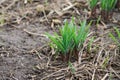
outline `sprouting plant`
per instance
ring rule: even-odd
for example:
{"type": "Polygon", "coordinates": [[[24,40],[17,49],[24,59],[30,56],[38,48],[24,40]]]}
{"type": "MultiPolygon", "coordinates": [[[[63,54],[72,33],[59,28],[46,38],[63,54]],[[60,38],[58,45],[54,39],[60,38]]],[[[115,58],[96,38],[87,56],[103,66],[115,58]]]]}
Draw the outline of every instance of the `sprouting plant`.
{"type": "Polygon", "coordinates": [[[97,10],[96,12],[98,0],[89,0],[89,6],[91,10],[91,18],[96,18],[97,16],[97,10]]]}
{"type": "Polygon", "coordinates": [[[71,62],[69,60],[68,65],[70,69],[72,74],[73,73],[74,74],[75,73],[75,69],[71,62]]]}
{"type": "Polygon", "coordinates": [[[57,51],[61,53],[65,58],[67,53],[68,55],[70,51],[70,49],[71,51],[74,46],[73,41],[72,42],[73,35],[75,31],[74,32],[74,27],[70,24],[67,22],[65,22],[65,25],[61,28],[60,29],[60,34],[59,36],[56,32],[54,36],[53,36],[49,34],[47,34],[50,39],[51,40],[53,45],[55,45],[54,48],[56,48],[57,51]]]}
{"type": "Polygon", "coordinates": [[[94,37],[92,37],[89,42],[87,46],[87,50],[89,54],[90,53],[92,44],[94,40],[94,37]]]}
{"type": "Polygon", "coordinates": [[[71,56],[72,53],[74,56],[74,52],[76,53],[79,48],[82,47],[83,44],[86,39],[87,35],[89,31],[89,28],[90,24],[87,25],[86,20],[80,23],[80,25],[81,23],[80,28],[76,28],[78,27],[74,24],[74,20],[72,18],[72,21],[70,23],[66,22],[65,21],[65,25],[59,30],[60,32],[58,35],[56,32],[54,36],[53,36],[47,33],[48,36],[52,42],[52,43],[58,52],[66,58],[66,59],[63,60],[69,59],[71,56]]]}
{"type": "Polygon", "coordinates": [[[70,31],[73,29],[71,28],[70,28],[69,24],[66,22],[64,26],[60,29],[60,35],[59,35],[56,33],[55,32],[55,36],[53,36],[49,34],[47,34],[49,38],[50,38],[53,43],[54,44],[55,44],[57,49],[62,53],[64,54],[68,53],[70,48],[72,47],[72,42],[71,44],[73,35],[74,32],[70,31]]]}
{"type": "MultiPolygon", "coordinates": [[[[74,54],[76,57],[77,60],[78,58],[78,54],[79,50],[83,47],[83,43],[84,43],[87,37],[89,30],[89,29],[91,22],[87,25],[87,23],[85,19],[84,21],[80,22],[80,26],[79,30],[77,27],[73,28],[76,30],[74,30],[75,32],[73,38],[74,44],[74,48],[73,52],[74,50],[74,54]]],[[[73,25],[75,26],[74,23],[73,25]]]]}
{"type": "Polygon", "coordinates": [[[108,64],[109,60],[109,56],[107,56],[104,60],[101,66],[104,70],[108,64]]]}
{"type": "Polygon", "coordinates": [[[90,3],[90,8],[93,9],[94,9],[97,4],[98,0],[90,0],[89,5],[90,3]]]}
{"type": "Polygon", "coordinates": [[[0,15],[0,25],[3,25],[5,22],[4,15],[0,15]]]}
{"type": "Polygon", "coordinates": [[[102,10],[106,11],[110,11],[115,7],[117,0],[100,0],[101,5],[100,5],[102,10]]]}
{"type": "Polygon", "coordinates": [[[105,22],[108,22],[112,17],[112,13],[113,15],[112,11],[114,8],[117,2],[117,0],[100,0],[101,14],[102,17],[105,22]]]}
{"type": "Polygon", "coordinates": [[[110,73],[109,80],[113,80],[113,75],[111,71],[110,73]]]}
{"type": "Polygon", "coordinates": [[[116,28],[114,28],[116,32],[118,37],[116,37],[111,33],[109,34],[111,38],[118,46],[119,48],[120,46],[120,33],[119,29],[115,27],[116,28]]]}
{"type": "Polygon", "coordinates": [[[97,25],[98,25],[101,19],[101,16],[99,16],[97,20],[96,26],[97,25]]]}
{"type": "MultiPolygon", "coordinates": [[[[90,22],[87,26],[87,23],[85,19],[84,21],[80,23],[80,28],[78,30],[76,26],[75,28],[75,32],[73,38],[75,46],[75,48],[81,48],[79,47],[83,46],[84,41],[85,41],[88,34],[90,25],[91,24],[90,22]]],[[[75,25],[74,24],[74,26],[75,26],[75,25]]]]}

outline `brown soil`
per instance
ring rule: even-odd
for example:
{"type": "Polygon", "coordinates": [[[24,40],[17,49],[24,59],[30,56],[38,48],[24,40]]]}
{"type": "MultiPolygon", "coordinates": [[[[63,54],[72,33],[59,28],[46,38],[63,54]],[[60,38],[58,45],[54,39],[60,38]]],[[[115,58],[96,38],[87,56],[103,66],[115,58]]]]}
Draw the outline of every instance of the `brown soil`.
{"type": "MultiPolygon", "coordinates": [[[[57,25],[62,25],[65,19],[69,20],[72,16],[72,15],[81,20],[82,20],[87,17],[85,15],[90,16],[89,15],[85,10],[87,5],[86,5],[83,0],[67,0],[69,1],[76,6],[66,9],[63,13],[60,8],[65,9],[64,7],[68,6],[69,2],[68,3],[64,1],[56,0],[48,0],[48,2],[45,2],[45,0],[25,0],[28,1],[33,1],[25,3],[24,0],[19,1],[15,0],[1,0],[0,3],[0,18],[3,14],[4,15],[3,20],[5,21],[4,23],[0,25],[0,80],[72,80],[92,80],[90,79],[96,80],[100,80],[106,75],[111,73],[113,77],[112,79],[119,80],[120,76],[120,71],[119,66],[120,68],[119,60],[120,62],[120,57],[116,57],[111,59],[110,63],[105,70],[99,69],[100,65],[96,70],[94,64],[96,59],[99,52],[103,46],[101,46],[102,39],[104,39],[102,44],[106,43],[106,41],[110,40],[109,45],[108,43],[105,47],[104,45],[105,49],[101,54],[105,55],[104,51],[109,50],[107,47],[111,45],[111,40],[106,36],[105,32],[108,32],[113,30],[113,26],[118,26],[119,29],[120,27],[120,14],[117,10],[113,15],[116,21],[115,21],[105,24],[105,26],[101,25],[97,26],[97,28],[94,24],[92,28],[91,27],[91,32],[93,32],[92,36],[96,36],[96,40],[100,38],[102,38],[93,44],[99,45],[99,49],[97,52],[93,52],[88,58],[88,56],[82,59],[82,62],[79,66],[77,62],[73,62],[76,66],[76,74],[72,74],[70,70],[68,69],[67,64],[68,63],[63,63],[59,58],[55,59],[54,59],[51,54],[53,52],[49,49],[48,44],[48,39],[45,35],[46,32],[53,33],[53,31],[59,30],[58,29],[57,25]],[[92,75],[94,74],[94,70],[95,70],[96,75],[92,75]],[[54,13],[50,13],[53,9],[54,13]],[[77,5],[75,4],[73,3],[77,3],[77,5]],[[65,5],[60,5],[63,4],[65,5]],[[38,11],[36,10],[39,9],[38,11]],[[92,54],[95,53],[97,54],[92,54]],[[92,57],[90,56],[93,55],[92,57]],[[92,78],[94,77],[95,79],[92,78]]],[[[110,53],[114,52],[114,50],[112,49],[110,53]]],[[[104,80],[109,80],[108,77],[104,80]]],[[[76,23],[78,23],[78,21],[76,18],[76,23]]],[[[102,61],[102,59],[99,60],[102,61]]]]}
{"type": "MultiPolygon", "coordinates": [[[[25,80],[30,78],[28,77],[31,77],[32,72],[33,74],[32,70],[36,65],[42,62],[36,54],[32,53],[29,52],[33,49],[35,49],[42,46],[43,45],[45,45],[42,43],[45,43],[46,39],[40,36],[36,36],[35,34],[35,36],[28,34],[24,31],[19,29],[17,29],[8,25],[5,25],[5,26],[1,28],[0,35],[0,56],[1,54],[0,59],[0,79],[3,80],[12,80],[10,79],[14,80],[14,78],[17,78],[19,80],[25,80]]],[[[37,34],[37,32],[42,33],[45,31],[47,31],[46,27],[36,23],[36,25],[32,24],[27,25],[27,27],[25,26],[24,29],[26,29],[30,31],[32,30],[32,31],[34,30],[37,34]]],[[[22,24],[18,25],[18,26],[22,26],[22,27],[25,25],[20,25],[22,24]]]]}

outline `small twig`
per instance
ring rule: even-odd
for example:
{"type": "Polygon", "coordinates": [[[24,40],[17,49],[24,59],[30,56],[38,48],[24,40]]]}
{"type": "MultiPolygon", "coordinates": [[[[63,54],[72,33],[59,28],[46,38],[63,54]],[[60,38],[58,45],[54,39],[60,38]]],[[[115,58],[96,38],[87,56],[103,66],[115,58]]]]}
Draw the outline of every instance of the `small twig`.
{"type": "Polygon", "coordinates": [[[5,10],[9,9],[10,8],[18,1],[20,0],[14,0],[10,5],[5,8],[5,10]]]}
{"type": "Polygon", "coordinates": [[[30,50],[29,52],[34,52],[34,50],[40,51],[41,50],[49,44],[45,44],[40,47],[30,50]]]}
{"type": "Polygon", "coordinates": [[[120,80],[120,75],[117,74],[115,70],[112,69],[112,67],[109,69],[113,70],[111,71],[114,72],[114,73],[120,80]]]}
{"type": "Polygon", "coordinates": [[[97,63],[98,63],[103,50],[104,50],[103,46],[102,48],[99,52],[97,56],[97,61],[96,59],[97,63]]]}
{"type": "Polygon", "coordinates": [[[70,68],[66,67],[68,68],[61,69],[48,75],[42,78],[41,80],[43,80],[59,72],[65,70],[66,71],[70,68]]]}
{"type": "Polygon", "coordinates": [[[49,64],[51,60],[52,56],[51,54],[50,59],[49,57],[46,65],[48,67],[49,64]]]}
{"type": "Polygon", "coordinates": [[[46,14],[45,10],[43,10],[44,16],[47,22],[49,23],[49,21],[46,14]]]}
{"type": "Polygon", "coordinates": [[[38,56],[41,61],[42,59],[40,55],[39,55],[38,51],[34,50],[34,51],[38,56]]]}
{"type": "Polygon", "coordinates": [[[46,35],[42,34],[34,33],[29,31],[25,29],[22,30],[31,35],[39,36],[46,37],[46,35]]]}
{"type": "Polygon", "coordinates": [[[105,75],[101,80],[106,80],[106,79],[109,74],[107,72],[105,75]]]}
{"type": "Polygon", "coordinates": [[[20,80],[18,79],[13,76],[11,77],[15,80],[20,80]]]}
{"type": "Polygon", "coordinates": [[[83,50],[84,48],[84,46],[78,54],[78,64],[81,64],[82,56],[83,50]]]}
{"type": "Polygon", "coordinates": [[[95,68],[92,76],[92,80],[94,80],[95,76],[96,69],[95,68]]]}
{"type": "MultiPolygon", "coordinates": [[[[37,52],[39,51],[34,50],[35,52],[38,56],[41,61],[42,59],[39,53],[37,52]]],[[[41,62],[40,65],[41,69],[45,69],[44,68],[42,64],[41,62]]]]}
{"type": "Polygon", "coordinates": [[[58,77],[55,79],[59,80],[63,78],[64,77],[66,76],[64,75],[58,77]]]}
{"type": "Polygon", "coordinates": [[[66,11],[77,5],[77,3],[74,4],[69,6],[63,9],[62,11],[66,11]]]}
{"type": "Polygon", "coordinates": [[[0,5],[6,1],[7,0],[0,0],[0,5]]]}

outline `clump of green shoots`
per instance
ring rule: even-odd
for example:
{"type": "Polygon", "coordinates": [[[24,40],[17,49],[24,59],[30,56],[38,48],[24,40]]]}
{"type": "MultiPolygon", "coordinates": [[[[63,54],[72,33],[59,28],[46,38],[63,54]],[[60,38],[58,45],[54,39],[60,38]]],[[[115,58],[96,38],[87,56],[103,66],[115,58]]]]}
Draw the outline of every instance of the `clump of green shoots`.
{"type": "Polygon", "coordinates": [[[115,7],[117,0],[101,0],[101,5],[100,5],[102,10],[106,11],[110,11],[115,7]]]}
{"type": "Polygon", "coordinates": [[[103,17],[103,19],[108,20],[111,18],[112,14],[112,12],[111,12],[114,8],[117,2],[117,0],[100,0],[101,14],[103,17]]]}
{"type": "Polygon", "coordinates": [[[117,37],[116,37],[111,33],[109,34],[111,38],[115,43],[116,45],[117,43],[117,45],[120,49],[120,33],[119,29],[115,27],[116,28],[114,28],[117,34],[117,37]]]}
{"type": "Polygon", "coordinates": [[[73,24],[72,21],[70,25],[67,21],[64,26],[61,28],[60,28],[59,32],[60,30],[60,35],[56,33],[55,34],[54,36],[53,36],[49,34],[47,34],[50,39],[52,42],[54,48],[60,53],[63,58],[63,60],[65,60],[69,58],[68,53],[69,55],[72,49],[73,49],[74,45],[72,41],[73,35],[74,37],[74,31],[75,33],[74,29],[75,30],[72,24],[73,24]]]}
{"type": "Polygon", "coordinates": [[[90,0],[89,5],[90,5],[91,13],[91,17],[95,17],[96,13],[96,8],[98,0],[90,0]]]}
{"type": "Polygon", "coordinates": [[[90,0],[90,8],[93,9],[96,7],[98,0],[90,0]]]}
{"type": "Polygon", "coordinates": [[[107,22],[108,21],[111,19],[113,12],[112,14],[112,10],[116,7],[119,9],[120,4],[120,0],[87,0],[89,1],[89,5],[91,10],[91,18],[96,18],[99,16],[96,14],[99,14],[99,11],[98,12],[96,11],[98,7],[99,10],[100,10],[102,19],[107,22]]]}
{"type": "Polygon", "coordinates": [[[79,49],[81,49],[83,45],[83,44],[85,41],[87,37],[89,30],[90,24],[91,24],[90,22],[87,26],[87,24],[86,20],[80,23],[80,28],[78,30],[77,27],[74,25],[75,30],[73,31],[75,31],[74,34],[73,38],[74,46],[74,54],[78,60],[78,55],[79,49]]]}
{"type": "MultiPolygon", "coordinates": [[[[73,19],[70,23],[66,22],[65,21],[65,25],[62,25],[64,26],[60,28],[59,32],[61,33],[57,34],[59,33],[55,33],[55,35],[53,36],[47,33],[47,35],[51,41],[53,46],[57,51],[60,55],[64,61],[66,61],[71,60],[69,59],[73,56],[71,55],[75,56],[77,53],[78,54],[79,48],[80,49],[83,45],[83,44],[85,41],[87,37],[89,30],[90,23],[88,26],[85,19],[84,21],[80,23],[80,28],[78,28],[75,24],[73,19]]],[[[78,56],[77,54],[77,58],[78,58],[78,56]]]]}

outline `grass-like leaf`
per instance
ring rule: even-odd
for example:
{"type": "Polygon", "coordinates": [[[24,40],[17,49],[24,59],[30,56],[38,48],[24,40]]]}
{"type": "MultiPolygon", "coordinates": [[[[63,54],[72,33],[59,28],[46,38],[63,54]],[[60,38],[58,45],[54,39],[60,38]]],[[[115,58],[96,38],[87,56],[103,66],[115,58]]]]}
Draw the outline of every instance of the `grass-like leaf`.
{"type": "Polygon", "coordinates": [[[120,47],[120,30],[119,32],[118,28],[114,28],[116,32],[118,37],[116,37],[111,33],[109,34],[112,40],[120,47]]]}
{"type": "Polygon", "coordinates": [[[71,26],[70,27],[70,23],[69,25],[67,21],[64,26],[61,28],[60,29],[60,35],[56,34],[55,33],[55,37],[54,37],[51,35],[47,33],[48,38],[49,37],[53,44],[55,44],[57,49],[59,49],[57,50],[64,54],[68,53],[70,50],[71,49],[72,49],[74,45],[73,44],[72,40],[74,32],[71,26]]]}
{"type": "Polygon", "coordinates": [[[90,8],[93,9],[97,4],[98,0],[90,0],[89,5],[90,3],[90,8]]]}
{"type": "Polygon", "coordinates": [[[110,11],[115,7],[117,0],[100,0],[101,4],[101,9],[106,11],[110,11]]]}
{"type": "MultiPolygon", "coordinates": [[[[77,48],[81,47],[86,39],[87,36],[89,31],[90,24],[87,25],[86,21],[84,21],[80,23],[80,29],[79,27],[78,31],[75,32],[73,38],[76,49],[77,48]]],[[[75,28],[75,30],[76,30],[76,29],[75,28]]]]}
{"type": "Polygon", "coordinates": [[[73,21],[69,22],[71,23],[65,22],[65,26],[64,24],[60,29],[60,31],[59,36],[56,32],[54,36],[51,35],[47,33],[47,35],[52,42],[53,45],[54,43],[55,47],[53,48],[56,48],[59,52],[60,53],[64,54],[64,55],[68,54],[70,56],[72,51],[73,52],[75,51],[73,49],[77,50],[77,47],[78,49],[80,45],[81,47],[86,39],[87,35],[89,31],[89,28],[90,24],[87,25],[86,20],[80,23],[81,24],[79,29],[74,23],[74,19],[71,20],[73,21]]]}

